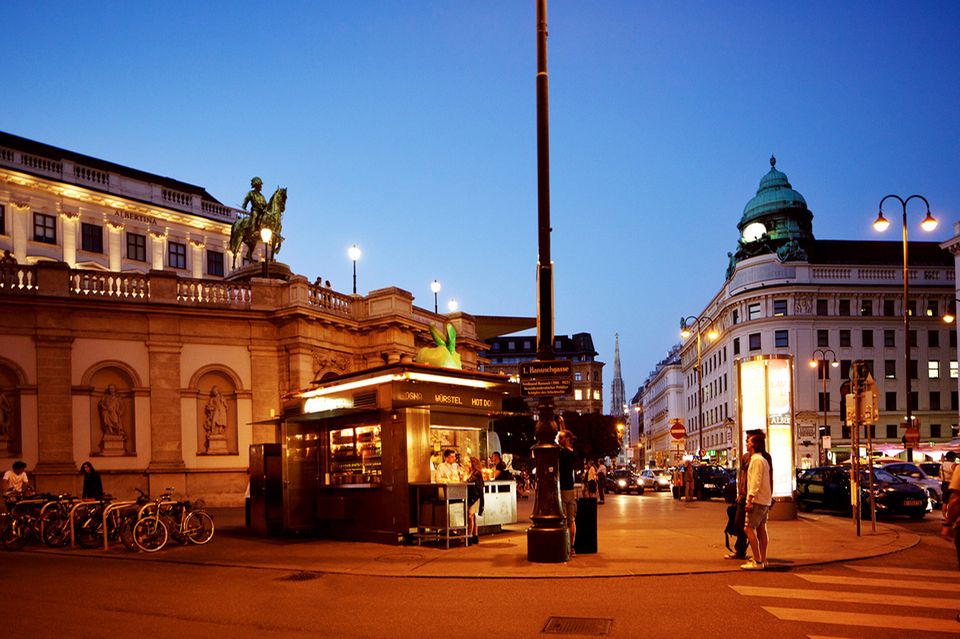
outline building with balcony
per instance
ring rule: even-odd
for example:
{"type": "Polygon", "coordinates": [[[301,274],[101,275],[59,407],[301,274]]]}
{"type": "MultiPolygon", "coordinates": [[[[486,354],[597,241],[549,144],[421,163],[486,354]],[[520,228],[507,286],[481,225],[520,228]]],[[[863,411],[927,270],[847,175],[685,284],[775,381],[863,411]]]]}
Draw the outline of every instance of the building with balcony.
{"type": "MultiPolygon", "coordinates": [[[[894,454],[901,444],[908,401],[920,422],[921,448],[948,441],[957,432],[958,378],[955,325],[943,322],[944,314],[953,308],[956,288],[954,259],[934,242],[910,241],[910,297],[905,308],[911,315],[910,334],[904,334],[902,247],[901,241],[852,241],[815,239],[812,226],[813,215],[771,158],[771,169],[762,179],[756,196],[748,202],[738,226],[740,238],[736,252],[731,253],[726,280],[700,313],[705,325],[720,332],[717,340],[702,339],[702,424],[699,417],[696,337],[687,338],[679,352],[683,383],[683,402],[675,416],[683,418],[687,428],[686,450],[695,451],[701,438],[709,458],[726,463],[735,460],[738,414],[735,361],[756,356],[788,355],[794,359],[794,419],[798,433],[815,431],[826,409],[826,433],[842,459],[849,454],[850,438],[841,390],[853,360],[864,360],[876,381],[879,398],[879,420],[874,429],[875,443],[894,454]],[[825,349],[828,362],[835,356],[840,367],[806,365],[817,349],[825,349]],[[910,349],[910,365],[905,364],[904,349],[910,349]]],[[[798,439],[798,466],[815,463],[818,452],[815,436],[798,439]]],[[[865,211],[864,226],[872,221],[865,211]]]]}
{"type": "MultiPolygon", "coordinates": [[[[555,398],[555,405],[559,411],[569,411],[581,413],[603,413],[603,390],[602,371],[604,364],[596,360],[597,353],[594,347],[592,337],[589,333],[577,333],[570,336],[554,336],[554,359],[571,360],[573,373],[573,395],[555,398]]],[[[489,372],[499,372],[511,376],[519,375],[519,364],[536,359],[536,336],[520,335],[488,339],[488,348],[480,354],[484,361],[480,369],[489,372]]],[[[536,400],[529,400],[528,404],[533,406],[536,400]]]]}
{"type": "Polygon", "coordinates": [[[6,134],[0,134],[0,249],[10,252],[0,262],[0,467],[9,468],[15,459],[24,459],[42,491],[80,493],[79,465],[89,459],[102,474],[107,492],[130,496],[135,486],[155,494],[170,486],[185,494],[205,497],[210,505],[241,505],[246,486],[250,444],[279,442],[278,424],[284,399],[315,382],[382,365],[412,361],[420,348],[434,344],[428,328],[452,323],[464,370],[477,370],[482,348],[475,317],[464,313],[439,314],[413,306],[413,294],[394,287],[348,296],[316,285],[283,269],[264,279],[258,266],[231,272],[227,241],[236,213],[199,187],[6,134]]]}

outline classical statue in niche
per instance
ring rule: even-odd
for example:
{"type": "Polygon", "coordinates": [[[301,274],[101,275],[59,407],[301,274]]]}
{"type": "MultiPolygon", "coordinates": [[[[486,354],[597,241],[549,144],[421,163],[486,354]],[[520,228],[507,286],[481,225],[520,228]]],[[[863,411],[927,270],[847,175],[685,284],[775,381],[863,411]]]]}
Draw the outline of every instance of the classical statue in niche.
{"type": "Polygon", "coordinates": [[[205,433],[205,447],[208,454],[223,454],[227,452],[227,444],[226,433],[228,417],[228,403],[215,384],[210,391],[210,396],[204,407],[204,420],[202,425],[205,433]]]}
{"type": "Polygon", "coordinates": [[[13,422],[13,405],[8,396],[6,391],[0,390],[0,439],[9,439],[13,422]]]}
{"type": "Polygon", "coordinates": [[[125,436],[125,432],[122,424],[122,418],[124,410],[122,399],[117,395],[115,384],[109,384],[102,398],[98,404],[98,410],[100,418],[101,428],[104,435],[121,436],[125,436]]]}

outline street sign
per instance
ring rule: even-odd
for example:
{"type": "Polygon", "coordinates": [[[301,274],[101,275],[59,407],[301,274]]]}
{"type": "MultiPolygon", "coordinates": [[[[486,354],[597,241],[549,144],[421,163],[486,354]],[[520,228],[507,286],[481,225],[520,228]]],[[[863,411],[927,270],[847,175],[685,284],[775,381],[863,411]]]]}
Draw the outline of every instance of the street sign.
{"type": "Polygon", "coordinates": [[[568,395],[572,393],[572,363],[567,360],[557,360],[545,361],[536,360],[519,364],[519,371],[521,394],[528,397],[543,397],[568,395]]]}
{"type": "Polygon", "coordinates": [[[906,429],[904,437],[907,445],[914,446],[918,445],[920,442],[920,432],[919,427],[915,426],[911,426],[906,429]]]}
{"type": "Polygon", "coordinates": [[[823,436],[822,439],[822,449],[827,450],[831,449],[832,440],[831,436],[823,436]]]}
{"type": "Polygon", "coordinates": [[[686,432],[684,425],[680,422],[675,422],[670,429],[670,433],[673,438],[677,440],[684,439],[686,432]]]}
{"type": "Polygon", "coordinates": [[[814,440],[816,437],[818,427],[814,424],[804,423],[800,423],[797,427],[798,438],[802,440],[814,440]]]}

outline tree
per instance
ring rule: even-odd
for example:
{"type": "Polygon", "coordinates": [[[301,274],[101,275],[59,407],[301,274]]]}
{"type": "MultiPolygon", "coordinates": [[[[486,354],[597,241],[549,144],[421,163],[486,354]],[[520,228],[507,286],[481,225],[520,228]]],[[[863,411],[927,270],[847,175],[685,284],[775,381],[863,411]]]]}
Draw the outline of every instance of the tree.
{"type": "Polygon", "coordinates": [[[531,457],[531,448],[536,442],[534,431],[535,427],[533,418],[522,398],[505,398],[503,408],[508,414],[493,421],[493,428],[500,440],[501,452],[513,455],[516,459],[527,459],[531,457]]]}

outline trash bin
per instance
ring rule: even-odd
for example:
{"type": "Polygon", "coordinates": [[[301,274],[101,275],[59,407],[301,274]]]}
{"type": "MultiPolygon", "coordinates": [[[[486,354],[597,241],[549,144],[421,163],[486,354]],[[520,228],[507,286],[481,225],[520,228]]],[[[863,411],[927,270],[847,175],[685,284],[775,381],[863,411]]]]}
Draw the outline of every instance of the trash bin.
{"type": "Polygon", "coordinates": [[[576,536],[574,548],[577,554],[598,553],[597,532],[597,513],[598,501],[593,498],[578,498],[576,521],[576,536]]]}

